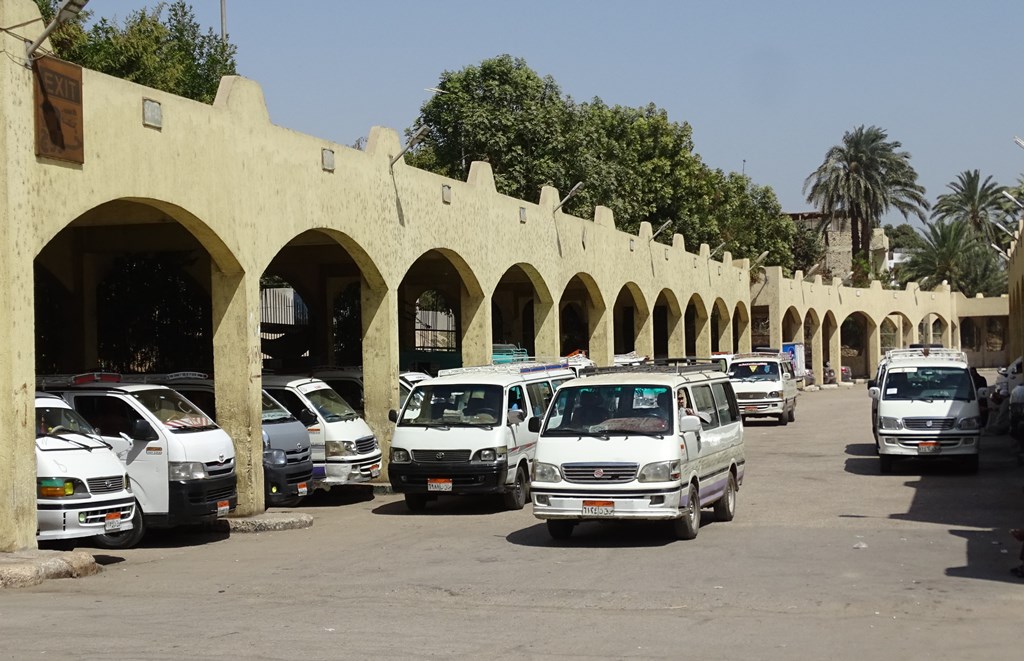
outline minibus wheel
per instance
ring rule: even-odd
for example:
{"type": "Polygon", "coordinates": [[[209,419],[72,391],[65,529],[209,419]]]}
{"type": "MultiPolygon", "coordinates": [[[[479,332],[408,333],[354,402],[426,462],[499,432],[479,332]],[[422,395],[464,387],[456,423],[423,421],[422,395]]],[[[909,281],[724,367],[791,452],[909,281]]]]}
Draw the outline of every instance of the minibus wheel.
{"type": "Polygon", "coordinates": [[[412,512],[420,512],[425,511],[428,499],[428,495],[423,493],[406,493],[404,495],[406,507],[412,512]]]}
{"type": "Polygon", "coordinates": [[[514,485],[503,494],[504,503],[507,509],[512,510],[521,510],[525,506],[528,496],[529,485],[524,467],[521,465],[517,467],[514,485]]]}
{"type": "Polygon", "coordinates": [[[699,531],[701,515],[701,509],[699,499],[699,495],[696,486],[691,484],[689,487],[688,505],[681,518],[672,521],[673,528],[676,538],[684,540],[690,540],[695,538],[699,531]]]}
{"type": "Polygon", "coordinates": [[[567,520],[548,519],[546,523],[549,534],[553,539],[560,540],[565,540],[571,537],[575,522],[567,520]]]}
{"type": "Polygon", "coordinates": [[[136,500],[134,514],[132,520],[132,529],[127,531],[114,533],[104,533],[93,538],[93,543],[98,547],[106,549],[127,549],[138,545],[145,533],[145,527],[142,509],[136,500]]]}
{"type": "Polygon", "coordinates": [[[725,491],[720,499],[714,504],[714,512],[717,520],[723,522],[732,521],[735,515],[736,499],[737,487],[734,475],[730,472],[728,476],[727,485],[725,491]]]}

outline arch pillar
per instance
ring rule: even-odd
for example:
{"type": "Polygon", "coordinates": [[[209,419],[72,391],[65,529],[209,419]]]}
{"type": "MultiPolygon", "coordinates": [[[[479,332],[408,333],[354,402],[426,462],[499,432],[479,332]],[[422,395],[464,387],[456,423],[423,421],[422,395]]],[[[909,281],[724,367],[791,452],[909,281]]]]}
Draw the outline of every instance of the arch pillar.
{"type": "Polygon", "coordinates": [[[611,317],[607,307],[603,305],[596,305],[592,300],[588,299],[587,304],[587,310],[589,341],[589,358],[599,366],[610,366],[614,364],[614,339],[612,329],[613,325],[611,317]]]}
{"type": "Polygon", "coordinates": [[[719,308],[718,323],[718,337],[719,351],[725,353],[735,353],[735,348],[733,344],[732,317],[727,310],[723,313],[721,308],[719,308]]]}
{"type": "MultiPolygon", "coordinates": [[[[388,419],[388,411],[399,407],[399,390],[395,366],[399,364],[399,311],[400,303],[398,289],[388,287],[382,283],[376,287],[371,287],[364,278],[360,284],[361,323],[362,327],[362,355],[365,419],[379,441],[384,458],[390,454],[392,427],[388,419]]],[[[381,474],[386,478],[386,461],[381,474]]]]}
{"type": "Polygon", "coordinates": [[[881,336],[880,323],[873,320],[865,316],[866,343],[868,378],[870,378],[876,373],[881,357],[881,336]]]}
{"type": "Polygon", "coordinates": [[[251,516],[265,511],[263,465],[261,384],[262,376],[262,358],[259,330],[260,316],[259,277],[242,272],[226,273],[213,264],[211,270],[211,307],[213,326],[213,355],[218,421],[233,441],[235,449],[238,501],[235,516],[251,516]]]}
{"type": "Polygon", "coordinates": [[[491,299],[490,293],[473,294],[464,285],[461,289],[461,329],[460,346],[463,366],[486,365],[491,364],[493,353],[491,299]]]}
{"type": "Polygon", "coordinates": [[[668,306],[667,318],[668,352],[668,357],[678,357],[685,356],[686,351],[685,328],[684,318],[682,314],[676,313],[671,306],[668,306]]]}
{"type": "Polygon", "coordinates": [[[645,308],[641,309],[639,305],[634,308],[634,349],[640,355],[644,355],[650,357],[654,357],[654,339],[653,316],[650,311],[645,308]]]}
{"type": "Polygon", "coordinates": [[[810,341],[812,358],[811,363],[811,368],[816,384],[820,384],[824,383],[823,337],[823,325],[820,321],[812,327],[810,341]]]}
{"type": "Polygon", "coordinates": [[[560,344],[559,339],[560,329],[556,303],[552,301],[545,301],[535,298],[533,307],[535,338],[535,356],[539,358],[553,359],[560,357],[560,344]]]}
{"type": "Polygon", "coordinates": [[[9,259],[0,260],[0,307],[5,312],[0,317],[0,342],[4,348],[0,353],[0,386],[4,395],[0,400],[0,419],[3,423],[0,436],[0,492],[0,552],[19,551],[36,547],[36,464],[33,426],[35,382],[34,296],[32,260],[19,258],[25,254],[9,242],[10,216],[3,215],[6,209],[0,208],[0,243],[9,259]]]}

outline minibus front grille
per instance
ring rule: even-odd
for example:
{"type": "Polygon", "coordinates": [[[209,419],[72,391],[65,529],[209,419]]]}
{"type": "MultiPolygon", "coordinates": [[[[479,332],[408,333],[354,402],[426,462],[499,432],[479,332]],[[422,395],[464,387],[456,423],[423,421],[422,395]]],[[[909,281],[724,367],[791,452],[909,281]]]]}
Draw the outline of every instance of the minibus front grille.
{"type": "Polygon", "coordinates": [[[598,483],[602,484],[631,482],[635,479],[638,469],[638,464],[632,463],[571,463],[562,465],[562,472],[566,482],[579,483],[598,483]]]}
{"type": "Polygon", "coordinates": [[[90,493],[95,494],[100,494],[115,493],[124,490],[124,477],[120,475],[107,477],[91,478],[86,480],[90,493]]]}
{"type": "Polygon", "coordinates": [[[308,446],[306,448],[298,450],[290,450],[286,451],[286,460],[287,464],[293,464],[308,461],[312,452],[308,446]]]}
{"type": "Polygon", "coordinates": [[[205,465],[206,470],[209,477],[218,477],[232,474],[234,471],[234,459],[232,458],[221,462],[207,462],[205,465]]]}
{"type": "Polygon", "coordinates": [[[367,454],[378,449],[378,445],[375,437],[370,436],[362,438],[356,440],[356,448],[358,454],[367,454]]]}
{"type": "Polygon", "coordinates": [[[931,418],[920,417],[918,418],[903,418],[904,427],[909,430],[933,431],[950,430],[955,428],[956,419],[951,417],[931,418]]]}
{"type": "Polygon", "coordinates": [[[419,463],[461,463],[470,461],[470,450],[412,450],[412,456],[413,460],[419,463]]]}

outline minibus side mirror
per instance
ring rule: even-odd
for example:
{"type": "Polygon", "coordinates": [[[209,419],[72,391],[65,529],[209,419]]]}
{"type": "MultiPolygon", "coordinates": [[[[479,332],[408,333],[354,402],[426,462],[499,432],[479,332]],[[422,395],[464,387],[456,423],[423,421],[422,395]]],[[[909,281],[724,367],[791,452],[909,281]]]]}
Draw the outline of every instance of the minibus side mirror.
{"type": "Polygon", "coordinates": [[[982,387],[977,389],[977,395],[979,399],[987,399],[990,395],[990,389],[987,387],[982,387]]]}
{"type": "Polygon", "coordinates": [[[398,412],[392,408],[388,413],[388,420],[393,423],[397,423],[398,419],[398,412]]]}
{"type": "Polygon", "coordinates": [[[867,385],[868,389],[877,387],[877,383],[876,379],[870,379],[867,383],[867,385]]]}
{"type": "Polygon", "coordinates": [[[868,389],[868,393],[871,398],[877,400],[880,396],[880,391],[877,386],[873,386],[868,389]]]}
{"type": "Polygon", "coordinates": [[[314,425],[318,422],[318,418],[313,412],[306,408],[303,408],[300,412],[299,416],[299,420],[307,427],[314,425]]]}
{"type": "Polygon", "coordinates": [[[150,424],[145,420],[140,418],[133,421],[131,425],[131,437],[133,441],[142,441],[147,442],[157,440],[159,436],[150,424]]]}
{"type": "Polygon", "coordinates": [[[518,424],[522,423],[526,417],[524,411],[517,409],[508,409],[508,425],[518,424]]]}
{"type": "Polygon", "coordinates": [[[702,423],[701,418],[696,415],[687,415],[680,418],[679,423],[679,428],[681,433],[691,432],[698,433],[702,430],[702,423]]]}
{"type": "Polygon", "coordinates": [[[532,417],[528,422],[528,430],[533,433],[539,433],[541,426],[541,419],[537,417],[532,417]]]}

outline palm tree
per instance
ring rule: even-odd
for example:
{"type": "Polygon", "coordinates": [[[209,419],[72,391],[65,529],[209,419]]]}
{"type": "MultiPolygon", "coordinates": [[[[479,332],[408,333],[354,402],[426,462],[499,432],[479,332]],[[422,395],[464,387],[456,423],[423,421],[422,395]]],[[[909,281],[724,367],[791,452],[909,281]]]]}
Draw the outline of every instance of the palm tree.
{"type": "Polygon", "coordinates": [[[1006,273],[996,253],[985,243],[981,242],[970,224],[964,219],[948,221],[938,219],[926,225],[920,244],[910,251],[910,257],[899,266],[899,280],[904,284],[916,280],[925,291],[933,289],[945,280],[953,290],[971,297],[980,292],[986,295],[998,295],[1006,292],[1006,273]]]}
{"type": "Polygon", "coordinates": [[[917,173],[910,164],[910,153],[901,150],[901,142],[887,140],[887,131],[875,126],[866,127],[862,125],[844,134],[842,143],[829,149],[822,164],[805,180],[804,187],[808,202],[815,205],[827,216],[839,218],[849,222],[852,235],[853,255],[867,261],[872,229],[878,226],[882,216],[891,209],[897,210],[906,218],[913,214],[924,220],[928,204],[924,197],[925,189],[917,183],[917,173]]]}
{"type": "Polygon", "coordinates": [[[964,221],[986,245],[992,243],[996,237],[992,223],[997,221],[1006,215],[1008,201],[1002,194],[1006,188],[995,183],[989,175],[982,183],[979,169],[964,171],[957,176],[957,180],[946,185],[953,192],[943,194],[938,197],[931,218],[946,221],[964,221]]]}

